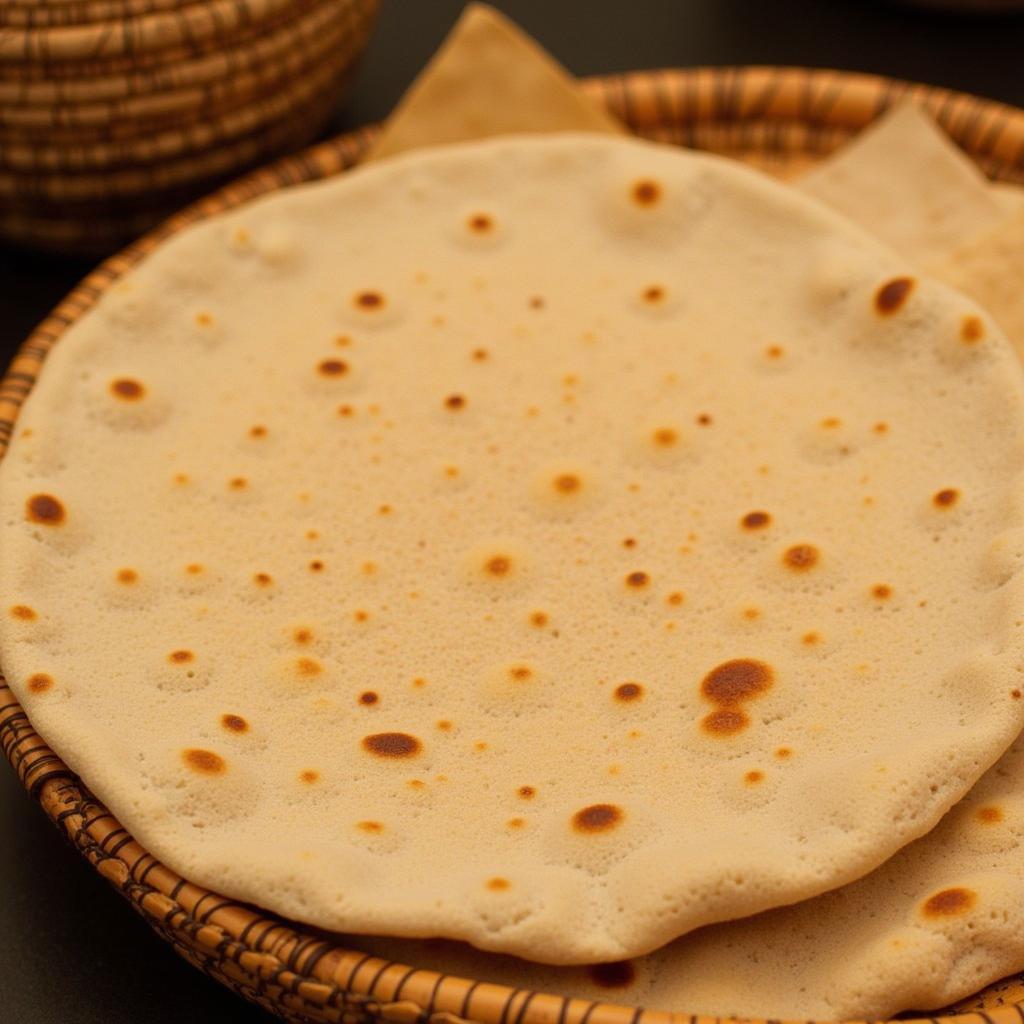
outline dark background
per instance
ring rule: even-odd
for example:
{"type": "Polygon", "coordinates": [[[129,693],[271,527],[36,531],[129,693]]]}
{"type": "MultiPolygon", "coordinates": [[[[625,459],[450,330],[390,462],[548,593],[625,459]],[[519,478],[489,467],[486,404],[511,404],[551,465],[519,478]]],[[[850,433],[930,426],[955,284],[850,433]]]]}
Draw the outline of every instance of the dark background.
{"type": "MultiPolygon", "coordinates": [[[[518,21],[578,75],[647,67],[758,63],[808,65],[872,71],[961,89],[1024,106],[1024,16],[956,16],[873,0],[491,0],[518,21]]],[[[103,1024],[255,1021],[270,1020],[177,959],[71,848],[22,791],[13,772],[0,763],[0,1024],[103,1024]]],[[[348,102],[340,106],[331,129],[336,132],[384,116],[456,18],[464,0],[385,0],[378,27],[348,102]]],[[[90,269],[90,263],[0,248],[0,340],[4,365],[34,324],[90,269]]]]}

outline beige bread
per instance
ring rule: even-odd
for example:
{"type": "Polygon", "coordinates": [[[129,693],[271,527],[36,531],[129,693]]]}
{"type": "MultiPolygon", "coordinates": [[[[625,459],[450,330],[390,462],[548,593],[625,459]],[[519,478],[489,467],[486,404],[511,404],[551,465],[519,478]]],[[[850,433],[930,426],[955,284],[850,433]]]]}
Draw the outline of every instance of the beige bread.
{"type": "Polygon", "coordinates": [[[764,178],[724,161],[612,137],[509,138],[408,156],[261,201],[177,236],[117,286],[60,341],[27,405],[0,475],[3,669],[39,731],[154,854],[197,882],[325,928],[419,936],[441,934],[555,963],[639,955],[694,927],[818,894],[862,875],[928,829],[1008,746],[1022,725],[1019,655],[1022,396],[1020,373],[1004,338],[966,298],[921,278],[843,220],[764,178]]]}

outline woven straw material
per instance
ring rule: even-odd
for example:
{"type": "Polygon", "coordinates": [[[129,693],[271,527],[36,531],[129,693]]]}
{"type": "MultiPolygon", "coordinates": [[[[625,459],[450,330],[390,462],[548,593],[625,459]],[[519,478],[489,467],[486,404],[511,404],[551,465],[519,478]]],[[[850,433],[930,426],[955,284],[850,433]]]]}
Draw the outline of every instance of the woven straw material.
{"type": "MultiPolygon", "coordinates": [[[[457,1024],[462,1020],[498,1024],[710,1024],[714,1019],[570,999],[450,977],[369,956],[188,883],[146,853],[42,741],[9,691],[0,683],[0,745],[28,789],[81,853],[122,893],[179,954],[244,997],[288,1020],[457,1024]]],[[[960,94],[861,75],[791,69],[741,68],[637,73],[589,81],[586,88],[640,135],[735,156],[780,174],[794,173],[828,153],[894,104],[910,97],[928,109],[951,135],[993,178],[1024,183],[1024,112],[960,94]]],[[[181,228],[275,189],[337,173],[356,162],[374,137],[371,130],[340,137],[260,171],[199,202],[99,267],[61,303],[26,342],[0,388],[0,454],[10,438],[19,407],[35,381],[47,351],[114,281],[181,228]]],[[[1019,1024],[1024,1017],[1024,976],[997,984],[941,1019],[950,1024],[1019,1024]]]]}
{"type": "Polygon", "coordinates": [[[131,239],[188,201],[249,166],[307,143],[325,122],[368,39],[380,0],[70,0],[31,7],[18,3],[0,4],[0,236],[39,246],[100,254],[131,239]]]}

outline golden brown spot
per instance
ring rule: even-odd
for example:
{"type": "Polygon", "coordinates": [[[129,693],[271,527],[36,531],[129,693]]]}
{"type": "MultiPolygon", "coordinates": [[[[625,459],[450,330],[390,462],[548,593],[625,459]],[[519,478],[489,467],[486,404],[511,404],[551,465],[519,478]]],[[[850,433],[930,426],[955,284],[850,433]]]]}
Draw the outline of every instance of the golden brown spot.
{"type": "Polygon", "coordinates": [[[528,785],[523,785],[518,788],[517,793],[518,796],[523,799],[531,799],[536,795],[536,791],[535,787],[528,785]]]}
{"type": "Polygon", "coordinates": [[[754,606],[750,606],[743,609],[742,613],[743,617],[749,620],[755,620],[760,617],[761,613],[760,609],[754,606]]]}
{"type": "Polygon", "coordinates": [[[343,376],[349,372],[349,366],[345,361],[333,358],[329,358],[321,361],[317,367],[317,372],[321,375],[327,377],[335,378],[343,376]]]}
{"type": "Polygon", "coordinates": [[[517,681],[527,681],[533,678],[533,670],[527,666],[523,665],[515,665],[508,670],[508,674],[511,679],[517,681]]]}
{"type": "Polygon", "coordinates": [[[441,731],[448,732],[452,730],[454,724],[449,720],[443,719],[436,722],[436,728],[441,731]]]}
{"type": "Polygon", "coordinates": [[[377,821],[365,820],[357,823],[357,828],[368,833],[378,834],[384,832],[384,825],[377,821]]]}
{"type": "Polygon", "coordinates": [[[338,347],[346,348],[351,346],[353,342],[350,336],[346,335],[337,335],[334,340],[334,344],[338,347]]]}
{"type": "Polygon", "coordinates": [[[204,327],[210,326],[213,322],[213,318],[211,314],[207,312],[200,312],[195,315],[195,321],[197,325],[204,327]]]}
{"type": "Polygon", "coordinates": [[[696,416],[695,420],[698,425],[703,426],[708,426],[712,424],[713,420],[710,414],[702,413],[696,416]]]}
{"type": "Polygon", "coordinates": [[[572,825],[578,832],[589,833],[607,832],[617,827],[624,818],[624,813],[617,805],[601,803],[587,806],[576,812],[572,818],[572,825]]]}
{"type": "Polygon", "coordinates": [[[308,564],[309,571],[314,572],[318,572],[322,571],[324,567],[324,563],[320,560],[311,560],[308,564]]]}
{"type": "Polygon", "coordinates": [[[519,829],[524,827],[526,823],[524,818],[519,817],[513,817],[508,820],[506,824],[509,829],[519,829]]]}
{"type": "Polygon", "coordinates": [[[452,394],[447,397],[444,402],[445,406],[450,410],[455,411],[461,410],[466,406],[467,402],[466,398],[460,394],[452,394]]]}
{"type": "Polygon", "coordinates": [[[660,285],[650,285],[641,292],[641,297],[644,302],[650,305],[655,305],[661,303],[665,297],[665,289],[660,285]]]}
{"type": "Polygon", "coordinates": [[[987,805],[979,808],[976,812],[975,817],[981,822],[987,824],[994,824],[1000,822],[1004,819],[1004,813],[1000,807],[992,805],[987,805]]]}
{"type": "Polygon", "coordinates": [[[187,748],[182,753],[182,757],[186,765],[197,773],[210,775],[221,774],[226,771],[227,765],[225,761],[220,755],[208,750],[196,748],[187,748]]]}
{"type": "Polygon", "coordinates": [[[492,877],[486,881],[485,886],[491,891],[506,891],[511,887],[511,883],[506,879],[502,877],[492,877]]]}
{"type": "Polygon", "coordinates": [[[662,197],[662,189],[659,183],[650,179],[640,179],[633,184],[631,192],[634,201],[638,206],[649,207],[656,205],[662,197]]]}
{"type": "Polygon", "coordinates": [[[180,485],[185,485],[189,483],[190,479],[188,475],[184,473],[176,473],[173,478],[175,484],[180,485]]]}
{"type": "Polygon", "coordinates": [[[740,521],[742,528],[749,530],[757,530],[767,528],[771,523],[771,515],[767,512],[759,510],[755,510],[744,515],[740,521]]]}
{"type": "Polygon", "coordinates": [[[889,425],[883,421],[879,421],[874,424],[872,429],[876,434],[883,435],[889,431],[889,425]]]}
{"type": "Polygon", "coordinates": [[[558,475],[553,479],[552,483],[555,490],[563,494],[571,494],[579,491],[582,486],[582,482],[578,476],[570,473],[563,473],[558,475]]]}
{"type": "Polygon", "coordinates": [[[191,563],[185,566],[185,573],[192,575],[200,575],[203,571],[203,565],[196,563],[191,563]]]}
{"type": "Polygon", "coordinates": [[[783,357],[784,353],[784,348],[779,345],[770,345],[765,348],[764,353],[766,357],[773,360],[777,360],[783,357]]]}
{"type": "Polygon", "coordinates": [[[701,684],[701,694],[713,703],[726,707],[730,707],[759,696],[768,690],[774,682],[774,673],[768,664],[752,659],[734,659],[718,665],[705,676],[701,684]]]}
{"type": "Polygon", "coordinates": [[[820,426],[824,429],[835,429],[841,426],[841,420],[836,417],[828,417],[820,421],[820,426]]]}
{"type": "Polygon", "coordinates": [[[134,569],[128,568],[121,568],[115,575],[116,580],[121,583],[127,585],[135,583],[138,579],[138,574],[134,569]]]}
{"type": "Polygon", "coordinates": [[[535,611],[529,616],[529,620],[532,625],[538,628],[541,628],[547,625],[549,621],[549,617],[547,613],[542,611],[535,611]]]}
{"type": "Polygon", "coordinates": [[[195,656],[192,651],[185,649],[179,649],[171,652],[168,656],[169,661],[176,664],[184,664],[194,662],[195,656]]]}
{"type": "Polygon", "coordinates": [[[229,487],[234,490],[244,490],[248,485],[248,480],[243,477],[234,477],[229,480],[229,487]]]}
{"type": "Polygon", "coordinates": [[[385,732],[366,736],[362,741],[362,745],[365,750],[380,757],[395,758],[407,758],[415,756],[421,751],[422,747],[420,740],[409,734],[398,732],[385,732]]]}
{"type": "Polygon", "coordinates": [[[893,591],[891,586],[887,584],[876,584],[871,589],[872,596],[877,600],[882,601],[889,599],[892,595],[893,591]]]}
{"type": "Polygon", "coordinates": [[[271,576],[264,572],[260,572],[253,575],[253,582],[260,587],[266,587],[271,585],[273,581],[271,576]]]}
{"type": "Polygon", "coordinates": [[[52,495],[43,493],[31,496],[26,503],[26,515],[29,520],[47,526],[59,526],[66,520],[66,512],[61,502],[52,495]]]}
{"type": "Polygon", "coordinates": [[[646,572],[640,571],[634,571],[625,576],[625,582],[628,587],[635,589],[641,589],[646,587],[650,582],[650,577],[646,572]]]}
{"type": "Polygon", "coordinates": [[[744,774],[744,781],[750,785],[755,785],[763,781],[765,776],[763,771],[759,770],[751,770],[744,774]]]}
{"type": "Polygon", "coordinates": [[[493,576],[500,577],[508,575],[512,569],[512,560],[508,556],[502,555],[494,555],[484,563],[484,570],[493,576]]]}
{"type": "Polygon", "coordinates": [[[295,643],[299,645],[305,645],[310,643],[313,638],[313,634],[312,630],[306,627],[299,627],[294,630],[292,634],[292,638],[295,643]]]}
{"type": "Polygon", "coordinates": [[[629,987],[635,980],[635,968],[630,960],[591,965],[587,968],[587,972],[592,982],[599,987],[608,989],[629,987]]]}
{"type": "Polygon", "coordinates": [[[619,685],[614,692],[615,699],[624,702],[630,702],[638,700],[642,698],[644,693],[644,688],[641,684],[633,682],[628,682],[619,685]]]}
{"type": "Polygon", "coordinates": [[[676,430],[666,427],[656,429],[651,436],[655,444],[664,447],[670,447],[675,445],[678,440],[678,434],[676,430]]]}
{"type": "Polygon", "coordinates": [[[417,790],[422,790],[426,788],[426,783],[419,779],[412,779],[407,782],[407,787],[417,790]]]}
{"type": "Polygon", "coordinates": [[[960,335],[962,342],[966,344],[974,344],[982,340],[985,334],[984,324],[980,317],[973,315],[967,315],[962,321],[960,335]]]}
{"type": "Polygon", "coordinates": [[[678,606],[684,603],[685,599],[685,595],[679,591],[675,591],[668,594],[666,598],[666,603],[673,606],[678,606]]]}
{"type": "Polygon", "coordinates": [[[243,733],[248,731],[249,726],[246,719],[236,714],[227,713],[221,716],[221,725],[227,730],[238,733],[243,733]]]}
{"type": "Polygon", "coordinates": [[[318,771],[310,769],[307,769],[300,772],[299,778],[303,783],[312,784],[316,782],[320,779],[320,775],[318,771]]]}
{"type": "Polygon", "coordinates": [[[975,906],[977,899],[976,893],[965,888],[956,887],[942,890],[934,894],[926,900],[922,907],[922,913],[928,917],[948,917],[965,913],[975,906]]]}
{"type": "Polygon", "coordinates": [[[960,496],[959,491],[953,488],[946,488],[937,492],[933,497],[933,503],[936,507],[943,508],[949,508],[955,505],[958,501],[960,496]]]}
{"type": "Polygon", "coordinates": [[[298,674],[302,676],[310,677],[319,675],[323,669],[321,664],[317,660],[307,657],[301,657],[295,660],[295,667],[298,674]]]}
{"type": "Polygon", "coordinates": [[[145,393],[145,389],[143,385],[136,380],[129,378],[117,378],[110,383],[110,391],[117,398],[127,401],[136,401],[141,399],[145,393]]]}
{"type": "Polygon", "coordinates": [[[776,758],[783,760],[789,759],[792,755],[792,749],[783,746],[776,749],[774,753],[776,758]]]}
{"type": "Polygon", "coordinates": [[[528,304],[531,309],[539,310],[545,307],[545,301],[542,296],[537,295],[530,297],[528,304]]]}
{"type": "Polygon", "coordinates": [[[819,550],[812,545],[803,543],[792,546],[785,551],[782,559],[784,564],[796,571],[808,571],[818,563],[820,556],[819,550]]]}
{"type": "Polygon", "coordinates": [[[494,223],[491,217],[487,213],[478,212],[471,215],[467,218],[467,226],[471,232],[482,235],[490,233],[493,229],[494,223]]]}
{"type": "Polygon", "coordinates": [[[38,617],[36,611],[28,605],[15,605],[10,608],[10,615],[14,618],[26,621],[34,621],[38,617]]]}
{"type": "Polygon", "coordinates": [[[44,692],[53,686],[53,679],[49,674],[43,673],[35,673],[28,678],[27,682],[27,686],[29,690],[35,693],[39,693],[44,692]]]}
{"type": "Polygon", "coordinates": [[[366,610],[358,609],[353,614],[353,619],[357,622],[362,623],[368,621],[370,616],[366,610]]]}
{"type": "Polygon", "coordinates": [[[745,729],[749,724],[749,718],[742,710],[730,708],[721,708],[706,716],[702,722],[702,728],[709,733],[722,736],[733,735],[745,729]]]}
{"type": "Polygon", "coordinates": [[[813,646],[819,643],[821,639],[820,634],[815,631],[810,631],[801,636],[801,642],[807,646],[813,646]]]}
{"type": "Polygon", "coordinates": [[[909,297],[915,285],[914,279],[909,277],[897,277],[882,285],[876,292],[874,300],[875,306],[878,312],[884,315],[891,315],[900,309],[909,297]]]}
{"type": "Polygon", "coordinates": [[[473,745],[474,750],[481,752],[488,750],[489,744],[485,741],[476,741],[473,745]]]}
{"type": "Polygon", "coordinates": [[[359,697],[359,703],[366,706],[371,706],[377,704],[380,699],[378,694],[373,691],[363,691],[359,697]]]}
{"type": "Polygon", "coordinates": [[[624,548],[631,549],[636,547],[637,543],[636,539],[632,537],[623,538],[622,545],[624,548]]]}
{"type": "Polygon", "coordinates": [[[352,406],[348,404],[343,404],[338,407],[337,411],[338,415],[346,418],[354,415],[354,410],[352,406]]]}
{"type": "Polygon", "coordinates": [[[1013,689],[1010,693],[1012,699],[1021,699],[1022,695],[1022,691],[1018,689],[1013,689]]]}
{"type": "Polygon", "coordinates": [[[385,304],[385,298],[381,293],[371,290],[365,290],[356,293],[353,298],[354,304],[360,309],[366,311],[376,311],[382,309],[385,304]]]}

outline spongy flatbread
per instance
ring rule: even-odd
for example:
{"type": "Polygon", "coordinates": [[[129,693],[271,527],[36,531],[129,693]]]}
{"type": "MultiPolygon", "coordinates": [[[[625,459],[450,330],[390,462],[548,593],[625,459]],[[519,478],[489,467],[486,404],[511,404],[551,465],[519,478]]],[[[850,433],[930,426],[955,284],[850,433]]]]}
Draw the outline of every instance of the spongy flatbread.
{"type": "Polygon", "coordinates": [[[902,1011],[945,1007],[1024,967],[1024,742],[1018,741],[936,828],[857,883],[790,907],[701,930],[638,960],[587,968],[555,968],[479,952],[463,944],[356,937],[359,948],[396,961],[485,981],[582,998],[699,1014],[760,1019],[884,1020],[902,1011]]]}
{"type": "Polygon", "coordinates": [[[852,226],[790,191],[722,160],[610,137],[511,138],[411,155],[272,197],[178,235],[120,283],[60,341],[27,405],[0,475],[3,669],[40,732],[154,854],[196,882],[328,929],[461,938],[485,948],[563,964],[636,956],[698,926],[811,896],[861,876],[929,829],[1007,747],[1023,724],[1017,659],[1023,418],[1020,371],[1004,338],[966,298],[921,279],[852,226]]]}

